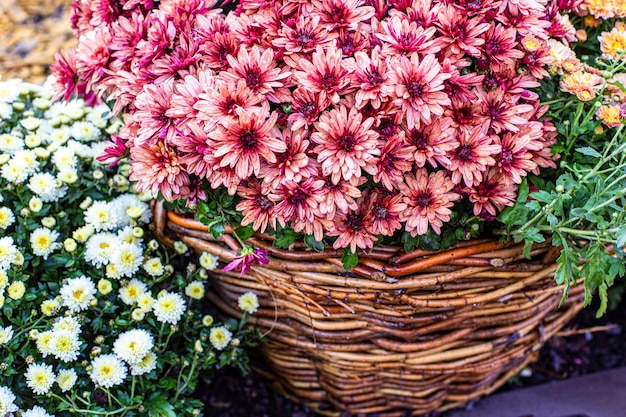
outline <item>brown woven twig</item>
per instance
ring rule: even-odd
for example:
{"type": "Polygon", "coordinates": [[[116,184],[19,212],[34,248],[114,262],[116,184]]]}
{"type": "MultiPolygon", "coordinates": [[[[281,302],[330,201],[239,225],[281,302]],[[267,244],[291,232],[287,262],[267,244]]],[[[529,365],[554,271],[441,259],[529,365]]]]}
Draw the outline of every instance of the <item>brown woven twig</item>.
{"type": "MultiPolygon", "coordinates": [[[[493,391],[534,359],[539,348],[582,308],[582,287],[573,287],[565,304],[557,309],[563,289],[555,285],[552,248],[549,242],[533,247],[531,261],[522,258],[523,246],[491,240],[464,242],[453,249],[435,253],[417,250],[407,254],[397,247],[376,248],[371,254],[360,254],[358,265],[348,272],[344,272],[338,251],[309,252],[300,244],[287,251],[272,247],[273,237],[256,233],[249,241],[250,245],[270,251],[269,264],[253,266],[251,272],[242,276],[217,270],[211,274],[214,290],[207,297],[227,315],[241,317],[236,305],[238,297],[249,290],[257,293],[262,307],[250,319],[267,333],[267,342],[261,346],[254,369],[274,381],[279,390],[324,415],[337,416],[343,411],[355,414],[379,413],[385,416],[417,415],[435,410],[451,409],[493,391]]],[[[168,245],[180,239],[199,254],[204,251],[216,255],[225,263],[235,259],[240,248],[227,228],[225,239],[214,240],[201,223],[165,210],[157,203],[155,209],[156,234],[168,245]]]]}

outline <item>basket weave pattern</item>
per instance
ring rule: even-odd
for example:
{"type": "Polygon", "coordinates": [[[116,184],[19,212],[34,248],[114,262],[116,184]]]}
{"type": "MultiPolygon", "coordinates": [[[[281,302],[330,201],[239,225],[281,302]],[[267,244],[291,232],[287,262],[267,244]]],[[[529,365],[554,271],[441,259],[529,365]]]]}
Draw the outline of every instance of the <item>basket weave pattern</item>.
{"type": "MultiPolygon", "coordinates": [[[[212,271],[213,291],[208,298],[229,316],[240,317],[236,299],[249,290],[258,294],[261,306],[251,320],[267,333],[267,343],[262,344],[255,370],[271,379],[279,390],[324,415],[338,415],[342,412],[395,416],[418,415],[435,410],[447,410],[494,391],[534,359],[543,343],[567,323],[582,307],[582,286],[573,287],[566,303],[557,309],[563,290],[554,283],[554,259],[549,242],[533,247],[533,261],[523,259],[521,245],[506,244],[491,240],[465,242],[452,250],[434,254],[417,250],[408,254],[395,247],[375,248],[372,253],[359,255],[359,265],[347,273],[342,269],[339,252],[312,253],[296,243],[290,251],[273,248],[271,236],[256,234],[248,242],[255,247],[270,250],[269,264],[256,266],[246,275],[212,271]]],[[[205,251],[219,256],[221,261],[230,262],[238,255],[239,247],[229,231],[217,242],[201,223],[167,211],[157,204],[155,208],[155,225],[158,237],[168,245],[179,239],[199,253],[205,251]]]]}

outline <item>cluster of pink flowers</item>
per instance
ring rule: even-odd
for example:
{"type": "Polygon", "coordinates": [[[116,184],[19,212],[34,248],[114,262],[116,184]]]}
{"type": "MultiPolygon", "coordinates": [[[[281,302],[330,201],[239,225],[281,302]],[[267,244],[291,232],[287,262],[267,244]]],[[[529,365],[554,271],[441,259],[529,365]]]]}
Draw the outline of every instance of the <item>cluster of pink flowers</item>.
{"type": "Polygon", "coordinates": [[[236,2],[211,0],[76,0],[72,21],[79,37],[78,47],[59,56],[54,66],[61,96],[88,91],[113,102],[115,113],[124,113],[126,123],[105,157],[118,157],[129,149],[133,177],[140,190],[159,192],[166,200],[207,198],[203,187],[224,188],[241,199],[236,207],[243,215],[242,223],[260,231],[287,225],[320,241],[326,236],[338,236],[333,247],[370,250],[378,238],[403,230],[414,236],[441,230],[460,200],[472,202],[474,214],[489,218],[515,201],[518,185],[528,173],[555,166],[550,147],[557,139],[551,122],[539,119],[546,112],[533,88],[540,86],[537,80],[549,74],[544,69],[550,49],[547,41],[554,32],[563,31],[558,8],[568,1],[524,0],[244,0],[236,2]]]}

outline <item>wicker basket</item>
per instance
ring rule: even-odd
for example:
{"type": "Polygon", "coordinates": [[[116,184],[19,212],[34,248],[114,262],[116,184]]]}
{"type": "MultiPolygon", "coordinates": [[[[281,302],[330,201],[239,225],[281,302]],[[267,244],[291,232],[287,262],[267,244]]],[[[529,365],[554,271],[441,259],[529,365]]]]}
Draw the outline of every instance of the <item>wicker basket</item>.
{"type": "MultiPolygon", "coordinates": [[[[248,241],[253,246],[271,251],[270,264],[256,266],[246,275],[216,271],[211,275],[214,290],[208,298],[228,315],[238,317],[237,300],[242,293],[252,291],[258,294],[261,307],[252,320],[266,332],[268,341],[261,346],[255,370],[271,379],[279,390],[324,415],[337,416],[342,412],[388,416],[408,416],[463,406],[466,402],[492,392],[536,358],[539,348],[583,307],[581,286],[573,287],[567,302],[557,310],[563,289],[554,284],[554,255],[549,242],[532,248],[533,261],[523,259],[521,246],[485,240],[460,244],[453,250],[433,254],[417,250],[406,255],[400,248],[382,247],[359,257],[359,265],[347,274],[342,268],[338,252],[307,252],[297,243],[290,251],[273,248],[270,236],[256,234],[248,241]]],[[[219,256],[221,261],[228,262],[238,255],[239,247],[228,230],[220,241],[214,240],[201,223],[167,211],[158,203],[155,208],[156,235],[167,245],[179,239],[199,253],[205,251],[219,256]]]]}

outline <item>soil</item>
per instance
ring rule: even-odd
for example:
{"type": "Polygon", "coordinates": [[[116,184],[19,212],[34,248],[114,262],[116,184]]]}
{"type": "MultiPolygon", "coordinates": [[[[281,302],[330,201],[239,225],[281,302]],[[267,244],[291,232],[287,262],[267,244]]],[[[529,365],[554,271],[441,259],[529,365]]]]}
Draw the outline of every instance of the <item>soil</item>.
{"type": "MultiPolygon", "coordinates": [[[[594,318],[597,307],[595,303],[585,309],[561,332],[547,342],[541,351],[539,360],[503,387],[500,391],[508,391],[539,384],[626,366],[626,333],[623,329],[626,325],[626,299],[599,319],[594,318]]],[[[199,393],[205,403],[205,417],[314,417],[318,415],[309,409],[288,399],[274,391],[264,379],[252,373],[244,377],[239,371],[232,369],[223,369],[216,375],[211,384],[199,387],[199,393]]],[[[435,413],[428,417],[435,417],[435,413]]]]}

